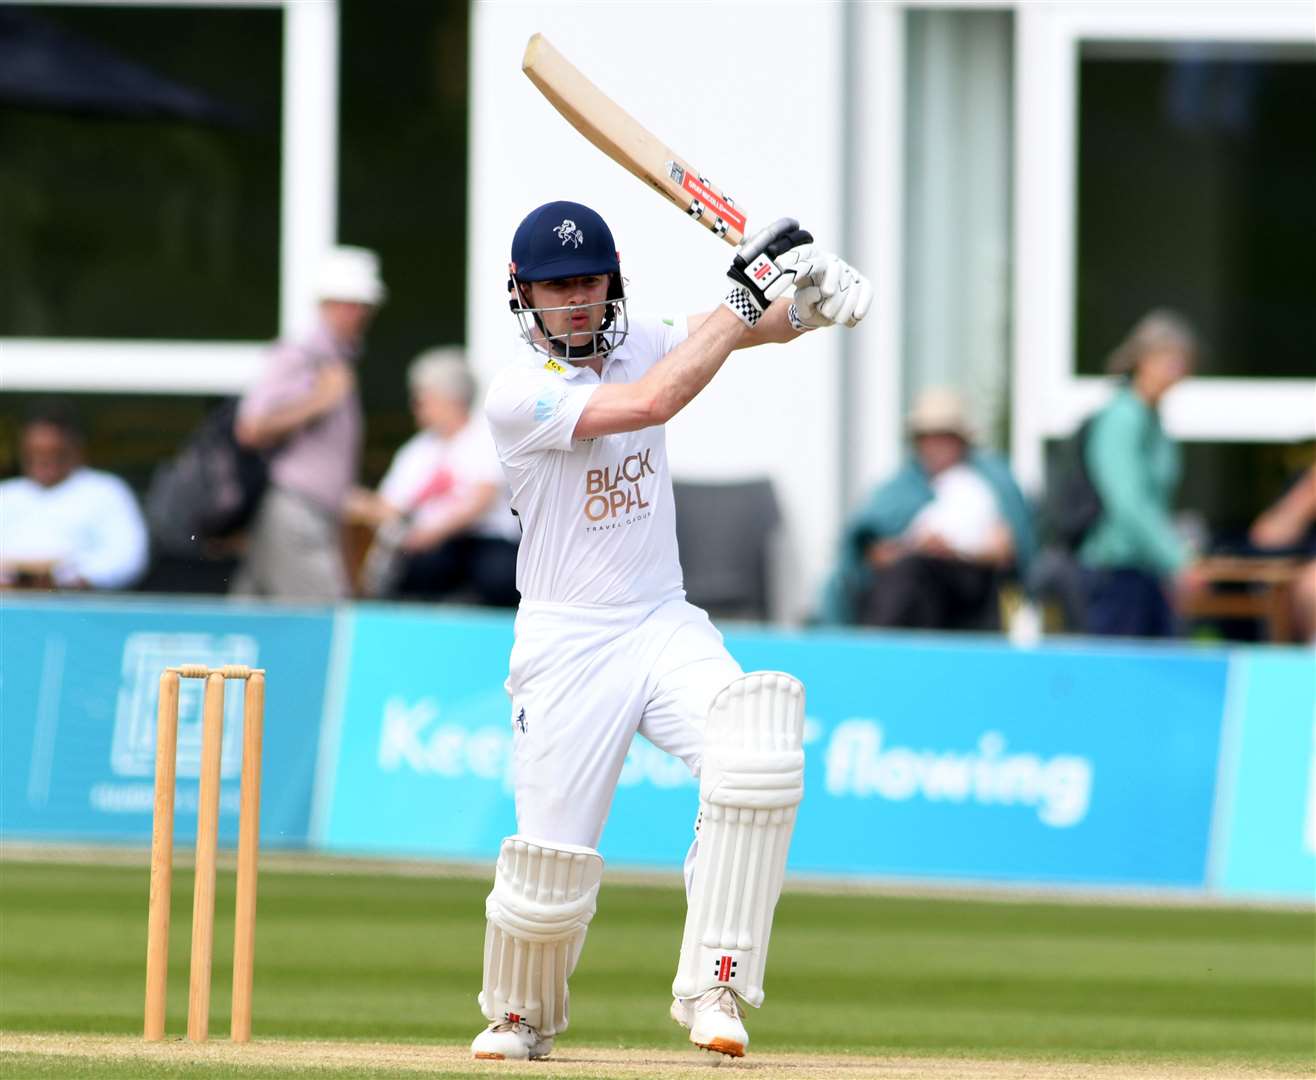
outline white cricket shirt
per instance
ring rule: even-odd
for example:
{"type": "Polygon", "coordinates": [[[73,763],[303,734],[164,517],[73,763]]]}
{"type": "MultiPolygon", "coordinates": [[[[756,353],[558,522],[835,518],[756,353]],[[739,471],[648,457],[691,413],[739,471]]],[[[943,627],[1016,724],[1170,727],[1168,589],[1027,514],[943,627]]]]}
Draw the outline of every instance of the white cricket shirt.
{"type": "Polygon", "coordinates": [[[605,360],[601,379],[590,369],[551,359],[521,340],[516,360],[496,376],[486,397],[486,412],[523,532],[517,562],[517,587],[524,601],[579,605],[627,605],[660,600],[682,594],[682,575],[677,552],[672,490],[663,425],[584,441],[573,441],[573,430],[591,395],[601,383],[633,382],[688,336],[684,316],[673,320],[632,318],[627,339],[605,360]]]}

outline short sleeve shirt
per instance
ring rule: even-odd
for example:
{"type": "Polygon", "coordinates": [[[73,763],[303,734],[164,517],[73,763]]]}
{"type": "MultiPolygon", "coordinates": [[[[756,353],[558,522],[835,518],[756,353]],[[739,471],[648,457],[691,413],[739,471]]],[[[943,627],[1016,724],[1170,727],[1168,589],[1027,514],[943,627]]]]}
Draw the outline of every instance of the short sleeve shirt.
{"type": "MultiPolygon", "coordinates": [[[[355,389],[328,411],[289,434],[270,454],[270,476],[275,485],[311,501],[322,509],[336,514],[355,480],[363,435],[362,405],[355,389]]],[[[245,392],[239,406],[240,418],[261,417],[311,395],[322,372],[332,365],[354,363],[354,350],[337,341],[323,324],[306,335],[276,343],[267,356],[259,378],[245,392]]]]}
{"type": "Polygon", "coordinates": [[[523,600],[568,604],[619,605],[661,600],[682,593],[682,577],[677,551],[671,480],[665,446],[663,425],[581,441],[573,438],[574,429],[591,396],[602,383],[635,382],[687,336],[685,317],[665,320],[632,318],[628,336],[605,361],[601,378],[588,368],[553,359],[522,341],[514,361],[495,377],[486,399],[486,413],[523,533],[518,555],[517,586],[523,600]]]}

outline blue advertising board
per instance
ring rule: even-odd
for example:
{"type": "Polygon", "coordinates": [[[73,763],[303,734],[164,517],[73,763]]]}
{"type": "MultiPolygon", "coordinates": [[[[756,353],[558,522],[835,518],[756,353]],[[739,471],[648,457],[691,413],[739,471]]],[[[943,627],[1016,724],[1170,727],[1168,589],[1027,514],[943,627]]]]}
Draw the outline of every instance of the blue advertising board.
{"type": "MultiPolygon", "coordinates": [[[[727,634],[727,645],[744,667],[789,670],[807,686],[806,794],[797,823],[790,864],[797,871],[1067,883],[1201,886],[1204,879],[1226,675],[1225,654],[1145,649],[1056,646],[1024,651],[1002,643],[856,634],[797,634],[745,631],[727,634]]],[[[623,791],[608,830],[626,850],[648,844],[646,818],[623,791]]]]}
{"type": "Polygon", "coordinates": [[[357,608],[350,621],[350,653],[338,731],[330,734],[337,751],[326,759],[317,789],[312,838],[318,847],[341,852],[384,852],[465,857],[493,857],[502,838],[516,831],[510,783],[511,721],[507,696],[503,688],[512,638],[511,616],[407,608],[357,608]]]}
{"type": "MultiPolygon", "coordinates": [[[[333,621],[327,610],[297,611],[232,604],[186,604],[151,601],[6,597],[0,612],[0,834],[7,838],[149,841],[152,825],[155,731],[159,676],[166,666],[183,663],[244,664],[268,668],[264,730],[261,841],[266,846],[302,847],[306,840],[333,621]]],[[[195,836],[202,681],[184,680],[181,688],[176,835],[182,842],[195,836]]],[[[221,771],[221,842],[235,843],[242,739],[242,695],[231,684],[226,702],[221,771]]]]}
{"type": "MultiPolygon", "coordinates": [[[[1049,648],[1027,651],[989,642],[947,643],[945,639],[739,631],[728,635],[728,646],[746,668],[780,668],[801,677],[808,690],[806,797],[798,821],[790,865],[799,871],[1072,883],[1203,886],[1227,671],[1226,654],[1147,649],[1049,648]]],[[[509,618],[377,609],[356,613],[338,751],[320,792],[313,839],[331,850],[490,857],[515,824],[510,788],[511,715],[503,684],[512,636],[509,618]]],[[[697,784],[680,763],[637,737],[626,762],[601,848],[613,863],[676,866],[683,858],[697,809],[697,784]]]]}
{"type": "MultiPolygon", "coordinates": [[[[856,633],[793,633],[737,628],[727,634],[728,647],[747,670],[773,668],[797,674],[807,686],[806,789],[790,858],[794,871],[824,874],[1089,885],[1165,886],[1309,901],[1316,895],[1316,656],[1298,649],[1216,650],[1141,645],[1053,644],[1022,651],[997,640],[856,633]]],[[[516,825],[511,785],[512,716],[503,687],[513,632],[509,613],[364,605],[337,610],[158,600],[5,597],[0,612],[0,837],[146,842],[150,835],[157,676],[170,663],[245,663],[268,668],[261,843],[351,852],[489,859],[516,825]]],[[[616,865],[679,866],[691,836],[699,788],[682,763],[637,737],[626,760],[601,849],[616,865]]],[[[188,681],[182,698],[177,822],[180,842],[194,833],[201,683],[188,681]]],[[[226,712],[221,837],[235,839],[241,696],[232,691],[226,712]]]]}
{"type": "Polygon", "coordinates": [[[1228,894],[1316,901],[1316,658],[1310,652],[1255,650],[1235,656],[1231,700],[1229,746],[1226,752],[1221,802],[1218,869],[1210,884],[1228,894]]]}

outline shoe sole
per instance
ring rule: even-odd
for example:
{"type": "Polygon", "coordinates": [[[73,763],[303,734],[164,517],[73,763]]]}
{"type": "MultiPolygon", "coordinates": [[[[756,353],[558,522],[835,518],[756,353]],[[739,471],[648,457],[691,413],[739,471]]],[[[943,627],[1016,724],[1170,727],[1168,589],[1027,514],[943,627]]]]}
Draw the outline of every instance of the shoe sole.
{"type": "MultiPolygon", "coordinates": [[[[475,1052],[472,1059],[479,1060],[508,1060],[507,1055],[493,1052],[475,1052]]],[[[549,1056],[546,1054],[535,1054],[529,1056],[529,1060],[543,1060],[549,1056]]],[[[517,1058],[513,1060],[526,1060],[517,1058]]]]}
{"type": "Polygon", "coordinates": [[[737,1058],[743,1057],[745,1053],[744,1044],[732,1040],[720,1038],[715,1038],[706,1043],[701,1042],[694,1044],[703,1049],[737,1058]]]}
{"type": "MultiPolygon", "coordinates": [[[[477,1052],[472,1055],[475,1060],[508,1060],[505,1054],[490,1052],[477,1052]]],[[[529,1060],[544,1060],[548,1055],[543,1054],[538,1055],[530,1055],[529,1060]]],[[[524,1059],[515,1059],[519,1061],[524,1059]]]]}

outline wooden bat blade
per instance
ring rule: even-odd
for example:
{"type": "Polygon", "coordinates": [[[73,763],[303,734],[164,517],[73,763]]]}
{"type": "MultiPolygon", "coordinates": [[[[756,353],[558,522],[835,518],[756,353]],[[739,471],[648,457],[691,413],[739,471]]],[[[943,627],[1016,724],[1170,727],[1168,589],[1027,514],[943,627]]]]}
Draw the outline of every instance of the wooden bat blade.
{"type": "Polygon", "coordinates": [[[745,213],[680,157],[607,96],[556,49],[541,33],[535,33],[529,40],[522,60],[522,70],[557,111],[591,143],[701,224],[732,245],[740,244],[748,226],[745,213]]]}

